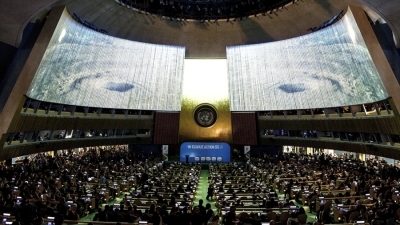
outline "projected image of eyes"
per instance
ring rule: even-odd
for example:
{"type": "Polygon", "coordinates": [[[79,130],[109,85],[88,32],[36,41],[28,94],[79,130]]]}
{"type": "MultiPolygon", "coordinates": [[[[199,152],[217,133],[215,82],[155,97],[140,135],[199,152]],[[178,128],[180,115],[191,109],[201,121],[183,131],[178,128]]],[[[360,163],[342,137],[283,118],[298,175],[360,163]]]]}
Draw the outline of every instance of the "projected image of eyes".
{"type": "Polygon", "coordinates": [[[60,87],[64,93],[65,94],[70,93],[76,89],[86,89],[88,85],[96,85],[96,89],[105,89],[102,91],[112,91],[122,93],[131,92],[138,91],[144,88],[144,86],[135,82],[128,83],[123,81],[117,82],[119,80],[118,76],[113,76],[108,73],[110,72],[105,72],[105,74],[98,73],[94,75],[86,75],[75,80],[71,79],[66,80],[65,83],[70,83],[68,88],[64,87],[60,87]]]}
{"type": "Polygon", "coordinates": [[[34,92],[39,99],[48,99],[54,102],[62,102],[68,104],[87,105],[96,106],[112,104],[125,108],[127,107],[122,105],[128,103],[133,94],[138,100],[143,93],[147,93],[151,95],[152,91],[148,90],[141,82],[140,76],[129,75],[133,73],[126,67],[121,67],[115,60],[108,57],[95,57],[91,55],[94,50],[99,51],[99,49],[90,48],[77,54],[73,50],[83,47],[78,45],[69,43],[63,43],[48,49],[47,54],[53,56],[47,59],[46,66],[39,69],[37,78],[41,77],[41,87],[34,92]],[[73,57],[66,57],[66,55],[73,55],[73,57]],[[51,76],[46,75],[51,72],[51,76]]]}
{"type": "Polygon", "coordinates": [[[181,109],[181,101],[184,52],[184,47],[147,44],[120,39],[99,33],[82,26],[72,19],[68,14],[64,14],[55,31],[27,94],[31,98],[49,102],[94,107],[157,110],[171,110],[176,111],[181,109]]]}
{"type": "Polygon", "coordinates": [[[342,20],[328,28],[304,36],[281,41],[253,45],[233,46],[227,48],[229,88],[231,100],[231,111],[285,110],[294,109],[326,108],[361,104],[380,101],[388,97],[387,93],[355,21],[350,12],[342,20]]]}

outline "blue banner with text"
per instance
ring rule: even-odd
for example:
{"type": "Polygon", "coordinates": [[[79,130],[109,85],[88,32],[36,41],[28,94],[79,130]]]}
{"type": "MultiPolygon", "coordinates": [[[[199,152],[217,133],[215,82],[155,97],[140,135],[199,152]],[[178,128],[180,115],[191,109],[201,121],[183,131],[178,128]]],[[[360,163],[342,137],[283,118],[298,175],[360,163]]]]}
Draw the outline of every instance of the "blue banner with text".
{"type": "Polygon", "coordinates": [[[180,162],[186,162],[186,157],[188,157],[188,162],[200,162],[204,163],[213,162],[230,162],[230,148],[229,144],[221,142],[213,143],[214,142],[209,143],[201,142],[186,142],[181,145],[180,150],[180,162]]]}

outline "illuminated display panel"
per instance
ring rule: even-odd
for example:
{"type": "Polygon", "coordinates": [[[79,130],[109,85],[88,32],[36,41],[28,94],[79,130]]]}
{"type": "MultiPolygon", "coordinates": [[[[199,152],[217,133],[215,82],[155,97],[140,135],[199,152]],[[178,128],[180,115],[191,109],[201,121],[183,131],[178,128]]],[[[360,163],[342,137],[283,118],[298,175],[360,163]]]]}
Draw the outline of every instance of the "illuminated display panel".
{"type": "Polygon", "coordinates": [[[68,13],[64,12],[55,31],[27,94],[28,97],[48,102],[94,107],[132,109],[177,111],[181,110],[183,70],[185,51],[185,47],[149,44],[129,41],[102,34],[85,27],[73,20],[68,13]]]}
{"type": "Polygon", "coordinates": [[[287,110],[292,109],[326,108],[361,104],[379,101],[389,98],[352,14],[350,10],[341,20],[332,26],[311,34],[287,40],[270,43],[251,45],[227,47],[228,73],[231,111],[287,110]]]}

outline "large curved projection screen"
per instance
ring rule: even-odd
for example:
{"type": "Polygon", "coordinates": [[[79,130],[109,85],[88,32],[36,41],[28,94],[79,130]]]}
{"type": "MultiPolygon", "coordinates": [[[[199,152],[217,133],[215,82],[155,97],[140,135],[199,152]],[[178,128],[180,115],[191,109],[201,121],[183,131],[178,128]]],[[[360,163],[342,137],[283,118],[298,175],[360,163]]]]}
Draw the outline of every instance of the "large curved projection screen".
{"type": "Polygon", "coordinates": [[[227,47],[228,78],[230,91],[231,111],[287,110],[292,109],[327,108],[374,102],[386,99],[388,95],[381,80],[352,14],[350,9],[341,20],[332,26],[311,34],[295,38],[277,42],[253,45],[227,47]]]}
{"type": "Polygon", "coordinates": [[[49,102],[94,107],[151,110],[180,111],[181,107],[183,69],[185,54],[185,47],[159,45],[134,42],[113,37],[96,32],[81,25],[71,18],[68,13],[64,12],[54,33],[27,94],[31,98],[49,102]]]}

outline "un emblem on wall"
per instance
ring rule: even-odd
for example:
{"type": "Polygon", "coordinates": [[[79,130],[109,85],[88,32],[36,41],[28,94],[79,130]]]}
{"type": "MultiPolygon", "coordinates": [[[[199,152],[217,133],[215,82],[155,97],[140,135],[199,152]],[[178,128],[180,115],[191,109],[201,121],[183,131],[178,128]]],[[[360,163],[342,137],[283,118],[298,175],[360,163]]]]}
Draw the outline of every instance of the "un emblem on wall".
{"type": "Polygon", "coordinates": [[[194,119],[197,124],[202,127],[209,127],[213,125],[216,122],[217,118],[217,112],[215,108],[212,105],[208,104],[201,104],[196,107],[194,111],[194,119]]]}

